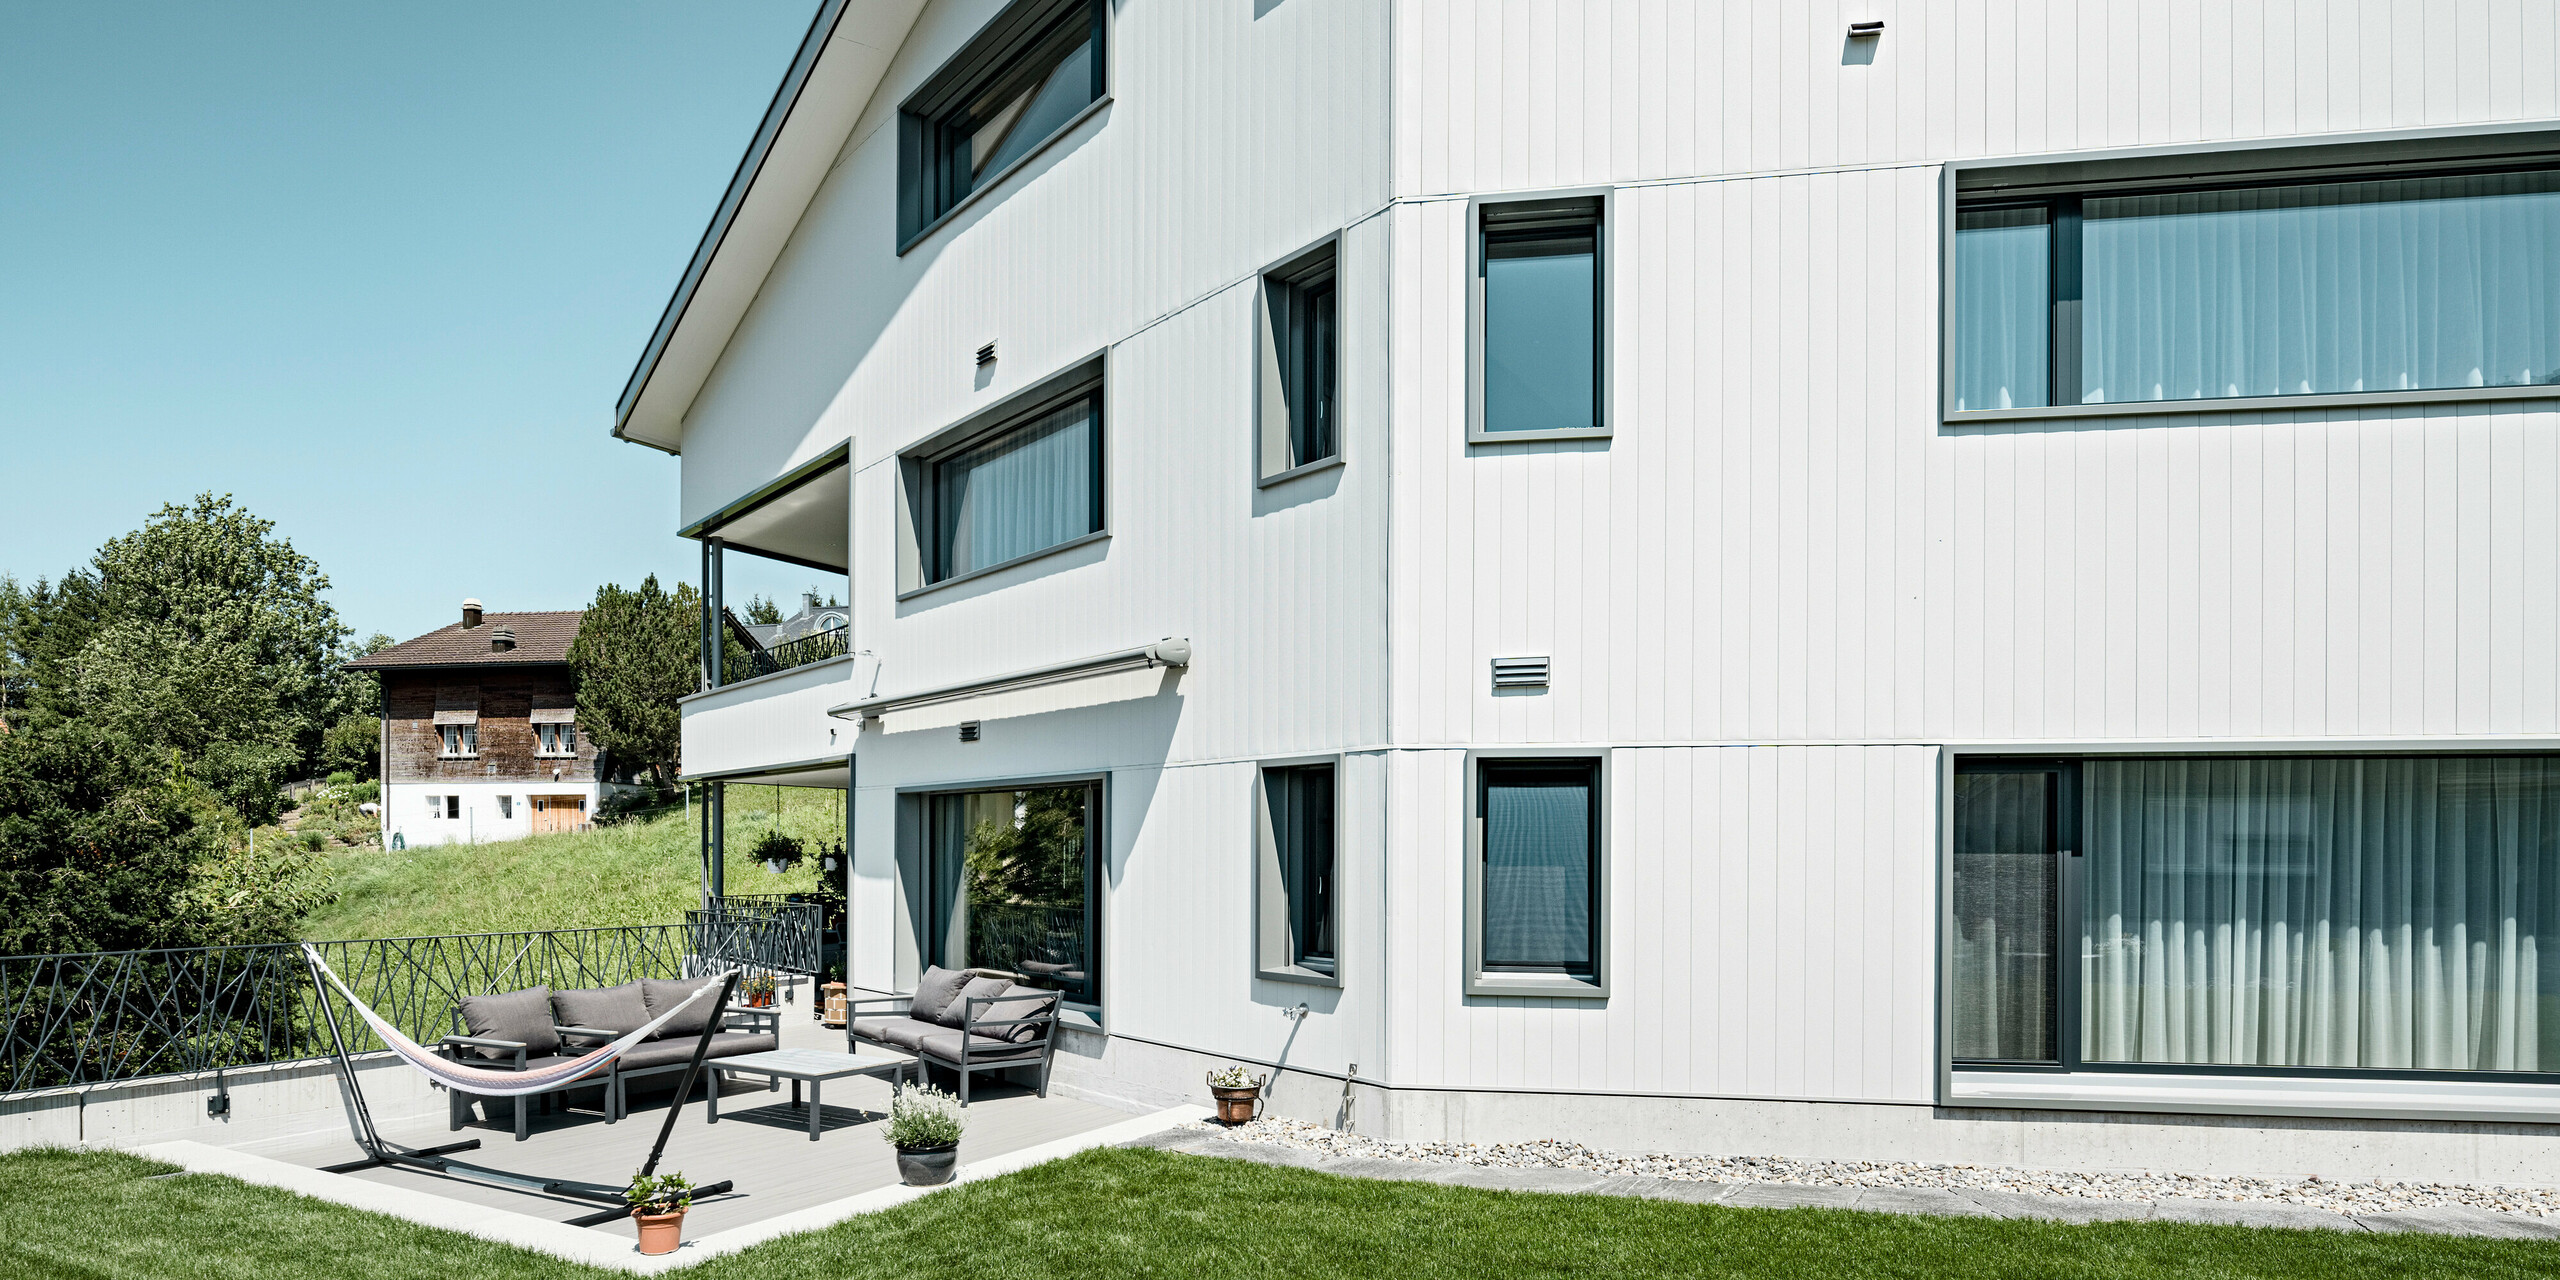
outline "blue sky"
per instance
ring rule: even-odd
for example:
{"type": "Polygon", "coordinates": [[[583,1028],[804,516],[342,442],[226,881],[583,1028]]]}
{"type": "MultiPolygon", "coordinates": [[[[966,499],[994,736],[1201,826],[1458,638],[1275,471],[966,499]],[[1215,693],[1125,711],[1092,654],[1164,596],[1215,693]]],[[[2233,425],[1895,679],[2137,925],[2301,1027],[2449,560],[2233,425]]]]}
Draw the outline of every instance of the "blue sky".
{"type": "MultiPolygon", "coordinates": [[[[693,545],[675,537],[676,460],[608,437],[612,405],[809,21],[814,0],[362,4],[172,3],[142,6],[0,0],[0,575],[54,577],[160,506],[206,490],[232,493],[320,563],[349,625],[405,638],[451,621],[466,594],[497,610],[579,607],[601,581],[693,576],[693,545]]],[[[795,590],[797,582],[736,582],[731,589],[795,590]]]]}

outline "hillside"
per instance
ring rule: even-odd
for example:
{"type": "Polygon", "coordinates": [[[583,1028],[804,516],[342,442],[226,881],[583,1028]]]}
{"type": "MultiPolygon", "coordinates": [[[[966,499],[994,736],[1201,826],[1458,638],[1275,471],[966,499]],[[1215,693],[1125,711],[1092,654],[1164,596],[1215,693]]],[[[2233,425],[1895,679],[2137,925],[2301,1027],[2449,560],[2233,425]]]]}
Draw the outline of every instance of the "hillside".
{"type": "MultiPolygon", "coordinates": [[[[681,922],[684,910],[699,905],[698,828],[681,809],[654,819],[574,834],[546,835],[506,842],[389,850],[371,846],[332,852],[338,900],[309,917],[303,935],[317,940],[681,922]]],[[[775,798],[781,796],[780,826],[812,849],[841,837],[841,792],[785,788],[732,787],[729,792],[727,888],[737,894],[800,892],[816,887],[815,857],[777,877],[744,854],[755,839],[776,823],[775,798]]]]}

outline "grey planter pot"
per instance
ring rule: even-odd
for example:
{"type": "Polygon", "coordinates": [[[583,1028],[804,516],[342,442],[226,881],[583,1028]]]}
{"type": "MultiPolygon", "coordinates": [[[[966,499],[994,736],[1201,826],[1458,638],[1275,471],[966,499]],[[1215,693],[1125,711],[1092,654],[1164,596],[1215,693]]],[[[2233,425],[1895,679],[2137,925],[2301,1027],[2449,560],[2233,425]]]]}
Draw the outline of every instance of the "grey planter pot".
{"type": "Polygon", "coordinates": [[[914,1186],[932,1186],[947,1183],[955,1176],[957,1161],[957,1144],[937,1147],[896,1147],[897,1164],[903,1184],[914,1186]]]}

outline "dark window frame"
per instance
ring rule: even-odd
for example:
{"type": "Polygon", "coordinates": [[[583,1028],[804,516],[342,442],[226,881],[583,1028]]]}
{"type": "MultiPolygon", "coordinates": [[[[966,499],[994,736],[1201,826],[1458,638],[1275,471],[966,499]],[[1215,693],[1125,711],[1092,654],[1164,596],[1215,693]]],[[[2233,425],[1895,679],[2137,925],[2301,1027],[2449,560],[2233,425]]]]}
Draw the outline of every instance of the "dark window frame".
{"type": "Polygon", "coordinates": [[[1465,994],[1605,999],[1608,994],[1608,952],[1611,940],[1608,916],[1609,876],[1606,756],[1598,753],[1503,752],[1474,755],[1469,777],[1466,864],[1466,919],[1465,994]],[[1588,791],[1588,818],[1585,910],[1589,951],[1587,972],[1571,966],[1489,964],[1483,955],[1490,924],[1485,881],[1491,841],[1488,797],[1499,776],[1573,774],[1588,791]]]}
{"type": "Polygon", "coordinates": [[[1339,987],[1341,958],[1341,813],[1343,773],[1340,756],[1263,762],[1255,773],[1255,852],[1257,976],[1267,979],[1339,987]],[[1324,834],[1321,888],[1311,890],[1308,880],[1317,867],[1302,846],[1293,850],[1290,827],[1279,792],[1292,778],[1321,773],[1325,782],[1317,822],[1324,834]],[[1331,941],[1331,950],[1318,952],[1307,946],[1320,900],[1322,928],[1331,941]]]}
{"type": "Polygon", "coordinates": [[[899,109],[898,253],[904,254],[985,191],[993,189],[1109,99],[1110,5],[1106,0],[1015,0],[907,98],[899,109]],[[1073,116],[1002,167],[973,182],[962,153],[980,124],[968,114],[969,104],[1006,89],[1023,89],[1055,63],[1041,57],[1079,26],[1092,52],[1090,98],[1073,116]]]}
{"type": "Polygon", "coordinates": [[[1331,237],[1262,273],[1256,375],[1275,384],[1261,388],[1257,398],[1257,481],[1267,485],[1339,461],[1342,455],[1339,237],[1331,237]]]}
{"type": "Polygon", "coordinates": [[[917,529],[922,575],[918,591],[1000,570],[1102,534],[1108,529],[1105,478],[1107,421],[1103,383],[1094,381],[1040,401],[1000,422],[918,457],[920,481],[917,529]],[[1048,416],[1079,401],[1085,402],[1090,424],[1088,491],[1091,510],[1090,528],[1084,533],[1001,560],[960,570],[949,568],[950,549],[943,538],[941,483],[943,468],[959,457],[1034,426],[1048,416]]]}
{"type": "Polygon", "coordinates": [[[1587,188],[1528,197],[1480,198],[1470,203],[1468,219],[1469,254],[1468,387],[1467,443],[1472,446],[1610,437],[1614,432],[1610,369],[1612,291],[1610,287],[1613,190],[1605,188],[1587,188]],[[1586,426],[1488,432],[1487,348],[1491,319],[1488,272],[1499,245],[1523,245],[1577,234],[1588,235],[1592,262],[1592,422],[1586,426]]]}
{"type": "MultiPolygon", "coordinates": [[[[2116,760],[2441,759],[2461,757],[2549,757],[2560,753],[2525,750],[2422,751],[2401,750],[2313,751],[2197,751],[2095,752],[2066,756],[1966,754],[1955,757],[1952,772],[2014,772],[2049,769],[2055,772],[2060,796],[2051,848],[2057,861],[2056,904],[2050,949],[2054,965],[2054,1059],[2045,1061],[1958,1058],[1948,1048],[1942,1058],[1953,1071],[2031,1074],[2130,1075],[2390,1081],[2485,1082],[2516,1084],[2560,1084],[2560,1072],[2260,1065],[2091,1060],[2083,1056],[2080,1031],[2082,977],[2077,942],[2068,931],[2078,929],[2084,907],[2083,798],[2078,769],[2087,762],[2116,760]]],[[[1951,1023],[1955,981],[1952,966],[1952,847],[1944,862],[1949,903],[1941,945],[1941,1026],[1951,1023]]]]}

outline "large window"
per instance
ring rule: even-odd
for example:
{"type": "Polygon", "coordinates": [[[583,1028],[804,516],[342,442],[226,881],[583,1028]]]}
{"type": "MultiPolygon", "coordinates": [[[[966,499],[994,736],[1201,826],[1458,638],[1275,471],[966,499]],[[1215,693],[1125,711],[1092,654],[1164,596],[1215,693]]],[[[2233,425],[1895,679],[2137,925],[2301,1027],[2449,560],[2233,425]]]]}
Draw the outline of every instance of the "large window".
{"type": "Polygon", "coordinates": [[[1603,199],[1586,197],[1480,205],[1474,305],[1476,393],[1471,439],[1516,440],[1596,433],[1605,430],[1603,199]]]}
{"type": "Polygon", "coordinates": [[[1338,456],[1338,339],[1335,249],[1330,242],[1264,275],[1260,335],[1261,400],[1258,409],[1261,438],[1259,474],[1267,480],[1338,456]]]}
{"type": "Polygon", "coordinates": [[[1102,392],[1097,388],[1038,411],[1012,425],[975,438],[925,462],[927,584],[1007,563],[1102,530],[1102,392]]]}
{"type": "Polygon", "coordinates": [[[975,191],[993,182],[1105,95],[1107,9],[1102,0],[1016,0],[902,106],[900,240],[908,245],[975,191]]]}
{"type": "Polygon", "coordinates": [[[1556,760],[1485,759],[1478,763],[1470,856],[1470,989],[1483,994],[1600,994],[1603,902],[1600,762],[1592,757],[1556,760]]]}
{"type": "Polygon", "coordinates": [[[1951,1010],[1958,1061],[2039,1062],[2086,1068],[2395,1072],[2560,1073],[2560,758],[2532,756],[2105,758],[2047,763],[1964,761],[1955,779],[1951,1010]]]}
{"type": "Polygon", "coordinates": [[[1957,411],[2560,384],[2560,171],[2542,169],[2160,190],[2114,189],[1969,204],[1958,209],[1953,259],[1950,376],[1952,404],[1957,411]]]}
{"type": "Polygon", "coordinates": [[[1097,823],[1099,784],[941,794],[928,797],[925,942],[928,962],[952,969],[986,967],[1022,974],[1031,985],[1062,990],[1070,1000],[1098,1006],[1101,861],[1097,823]]]}
{"type": "Polygon", "coordinates": [[[1263,768],[1261,775],[1259,968],[1263,976],[1288,980],[1326,982],[1336,977],[1336,765],[1323,763],[1263,768]]]}

